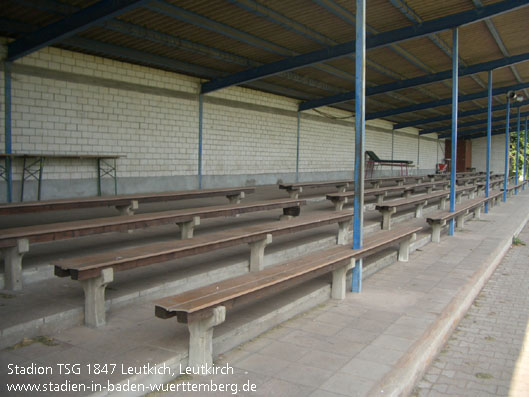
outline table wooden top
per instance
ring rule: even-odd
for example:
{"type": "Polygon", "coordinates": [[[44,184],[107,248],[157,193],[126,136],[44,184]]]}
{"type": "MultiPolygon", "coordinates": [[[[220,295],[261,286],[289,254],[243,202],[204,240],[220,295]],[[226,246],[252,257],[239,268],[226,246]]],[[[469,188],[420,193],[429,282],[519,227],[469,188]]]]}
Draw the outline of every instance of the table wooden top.
{"type": "Polygon", "coordinates": [[[42,153],[0,153],[0,158],[46,158],[69,159],[115,159],[123,157],[127,157],[125,155],[109,154],[64,154],[42,153]]]}

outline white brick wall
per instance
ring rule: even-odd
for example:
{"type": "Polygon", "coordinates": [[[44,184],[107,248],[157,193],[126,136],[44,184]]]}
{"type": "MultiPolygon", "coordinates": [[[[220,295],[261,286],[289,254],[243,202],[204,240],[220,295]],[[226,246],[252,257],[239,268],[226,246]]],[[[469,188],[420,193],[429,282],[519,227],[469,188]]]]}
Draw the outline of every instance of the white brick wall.
{"type": "Polygon", "coordinates": [[[203,136],[203,175],[214,175],[253,174],[288,172],[295,170],[296,154],[296,137],[297,119],[293,117],[243,109],[230,108],[226,106],[204,103],[203,136]]]}
{"type": "Polygon", "coordinates": [[[417,163],[417,150],[418,146],[417,133],[411,136],[409,132],[405,134],[396,130],[394,138],[394,160],[407,160],[412,161],[415,166],[417,163]]]}
{"type": "Polygon", "coordinates": [[[351,171],[354,167],[354,124],[352,121],[349,125],[331,124],[323,118],[319,121],[302,117],[300,127],[300,159],[299,166],[300,172],[341,171],[351,171]]]}
{"type": "MultiPolygon", "coordinates": [[[[164,178],[195,177],[198,172],[199,90],[201,81],[196,78],[53,48],[46,48],[14,63],[39,69],[13,74],[13,148],[15,152],[71,154],[117,154],[126,156],[117,162],[120,182],[132,178],[164,178]]],[[[228,176],[270,174],[294,175],[296,167],[297,100],[239,87],[233,87],[205,96],[203,111],[203,176],[228,176]]],[[[304,112],[301,118],[300,151],[300,174],[350,172],[354,164],[354,118],[347,112],[325,107],[323,113],[342,119],[338,121],[331,120],[314,111],[304,112]]],[[[46,165],[44,178],[49,180],[92,179],[96,177],[94,161],[50,160],[46,165]]],[[[391,123],[374,119],[366,125],[366,149],[375,151],[382,158],[391,158],[391,123]]],[[[417,146],[416,129],[395,132],[394,158],[417,161],[417,146]]],[[[435,164],[435,141],[422,140],[420,168],[434,169],[435,164]]],[[[19,162],[14,169],[14,178],[19,180],[21,171],[19,162]]],[[[3,94],[0,121],[3,130],[3,94]]],[[[0,134],[0,140],[3,144],[4,134],[0,134]]],[[[0,47],[0,53],[5,50],[5,45],[0,47]]]]}
{"type": "MultiPolygon", "coordinates": [[[[490,168],[493,172],[502,174],[504,173],[505,155],[505,135],[496,135],[492,136],[491,145],[491,159],[490,168]]],[[[477,171],[486,171],[486,146],[487,142],[486,137],[476,139],[472,140],[472,167],[475,167],[477,171]]]]}

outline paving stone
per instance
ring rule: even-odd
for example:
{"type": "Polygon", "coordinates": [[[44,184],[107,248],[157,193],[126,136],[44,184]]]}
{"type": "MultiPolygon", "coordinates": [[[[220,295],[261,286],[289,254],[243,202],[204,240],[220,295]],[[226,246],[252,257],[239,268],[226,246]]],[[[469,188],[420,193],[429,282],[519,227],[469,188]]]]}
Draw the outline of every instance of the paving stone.
{"type": "MultiPolygon", "coordinates": [[[[430,396],[434,391],[453,395],[476,396],[529,396],[529,382],[527,382],[527,367],[522,376],[517,377],[514,359],[529,361],[529,350],[522,351],[523,338],[529,318],[529,297],[527,286],[529,282],[529,246],[518,246],[510,249],[488,281],[440,354],[416,385],[416,391],[419,396],[430,396]],[[439,375],[439,367],[444,368],[439,375]],[[512,337],[513,333],[520,336],[512,337]]],[[[523,241],[529,241],[529,227],[525,227],[519,237],[523,241]]]]}

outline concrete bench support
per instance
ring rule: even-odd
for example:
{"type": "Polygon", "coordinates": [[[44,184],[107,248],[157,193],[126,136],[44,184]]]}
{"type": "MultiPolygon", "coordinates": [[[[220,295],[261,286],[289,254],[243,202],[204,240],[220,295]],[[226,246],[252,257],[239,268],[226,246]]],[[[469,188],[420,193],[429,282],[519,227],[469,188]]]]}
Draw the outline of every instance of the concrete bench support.
{"type": "Polygon", "coordinates": [[[230,204],[239,204],[244,197],[245,199],[245,194],[244,192],[240,192],[239,194],[232,195],[228,195],[226,196],[229,201],[230,204]]]}
{"type": "Polygon", "coordinates": [[[138,209],[139,208],[139,204],[137,200],[132,200],[129,204],[125,205],[116,206],[115,208],[118,210],[121,216],[134,215],[134,211],[138,209]]]}
{"type": "Polygon", "coordinates": [[[473,210],[474,215],[474,219],[481,219],[481,213],[482,207],[481,205],[479,206],[473,210]]]}
{"type": "Polygon", "coordinates": [[[347,191],[347,189],[349,186],[349,184],[345,184],[343,185],[338,185],[336,186],[338,190],[338,192],[342,192],[342,193],[347,191]]]}
{"type": "Polygon", "coordinates": [[[262,270],[264,265],[264,251],[266,246],[272,242],[272,234],[267,234],[265,238],[261,240],[249,243],[251,252],[250,253],[250,260],[249,267],[250,272],[256,272],[262,270]]]}
{"type": "Polygon", "coordinates": [[[84,290],[85,298],[85,325],[94,328],[102,326],[106,323],[105,314],[105,289],[108,283],[113,281],[113,268],[106,268],[101,271],[101,275],[98,277],[80,281],[84,290]]]}
{"type": "Polygon", "coordinates": [[[382,230],[390,230],[391,228],[391,217],[396,211],[396,209],[397,208],[393,207],[386,210],[381,211],[383,216],[382,225],[382,230]]]}
{"type": "Polygon", "coordinates": [[[303,191],[303,188],[301,187],[294,189],[287,189],[287,192],[290,198],[294,199],[298,199],[299,198],[299,194],[303,191]]]}
{"type": "Polygon", "coordinates": [[[422,217],[423,209],[428,203],[427,199],[426,201],[417,204],[415,210],[415,218],[419,218],[422,217]]]}
{"type": "Polygon", "coordinates": [[[348,235],[350,227],[352,220],[347,220],[349,221],[340,222],[338,223],[339,227],[339,229],[337,239],[337,244],[342,245],[346,245],[348,242],[348,235]]]}
{"type": "Polygon", "coordinates": [[[190,336],[189,343],[188,366],[197,368],[204,365],[211,366],[213,362],[213,349],[212,345],[213,337],[213,328],[218,325],[222,324],[225,320],[226,316],[226,308],[223,306],[218,306],[212,309],[212,314],[209,318],[193,321],[188,323],[188,328],[190,336]]]}
{"type": "Polygon", "coordinates": [[[440,243],[440,238],[442,227],[446,225],[446,221],[444,219],[443,221],[437,222],[432,223],[432,242],[439,243],[440,243]]]}
{"type": "Polygon", "coordinates": [[[447,203],[448,201],[447,197],[441,197],[439,207],[440,210],[445,210],[447,207],[447,203]]]}
{"type": "Polygon", "coordinates": [[[194,231],[194,227],[200,225],[200,217],[196,216],[198,217],[192,217],[194,218],[190,221],[189,221],[178,223],[180,230],[181,235],[181,239],[188,239],[193,238],[194,231]]]}
{"type": "Polygon", "coordinates": [[[404,262],[408,262],[409,258],[410,246],[412,242],[416,240],[416,233],[414,233],[408,238],[407,238],[400,243],[398,257],[398,261],[404,262]]]}
{"type": "Polygon", "coordinates": [[[387,192],[382,192],[384,193],[379,193],[375,194],[376,202],[378,204],[382,204],[384,199],[385,196],[386,198],[387,192]]]}
{"type": "Polygon", "coordinates": [[[335,207],[335,210],[338,211],[342,211],[345,204],[348,203],[348,199],[346,198],[342,198],[344,199],[333,199],[332,201],[335,207]]]}
{"type": "Polygon", "coordinates": [[[18,239],[16,246],[12,247],[2,248],[2,254],[4,261],[5,289],[14,291],[22,289],[22,261],[23,255],[29,251],[29,241],[26,239],[18,239]]]}
{"type": "Polygon", "coordinates": [[[345,266],[335,269],[332,273],[332,277],[331,298],[337,300],[341,300],[345,299],[346,293],[346,285],[347,271],[355,267],[355,260],[353,257],[350,262],[345,266]]]}
{"type": "Polygon", "coordinates": [[[296,207],[291,207],[283,208],[283,215],[280,216],[280,220],[288,220],[300,215],[301,209],[299,206],[294,206],[296,207]]]}
{"type": "Polygon", "coordinates": [[[456,217],[456,227],[459,229],[463,229],[464,227],[464,223],[465,217],[468,213],[468,211],[464,211],[466,212],[460,214],[457,216],[456,217]]]}

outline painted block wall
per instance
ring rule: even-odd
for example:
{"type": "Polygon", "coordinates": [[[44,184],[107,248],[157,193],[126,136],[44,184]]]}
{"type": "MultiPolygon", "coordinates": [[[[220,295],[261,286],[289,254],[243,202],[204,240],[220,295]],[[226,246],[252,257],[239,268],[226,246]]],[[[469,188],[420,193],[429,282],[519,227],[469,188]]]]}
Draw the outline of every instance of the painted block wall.
{"type": "MultiPolygon", "coordinates": [[[[491,159],[490,168],[493,172],[502,174],[504,173],[505,157],[505,135],[493,135],[491,142],[491,159]]],[[[472,140],[472,167],[476,168],[477,171],[486,171],[486,147],[487,141],[485,137],[472,140]]]]}
{"type": "MultiPolygon", "coordinates": [[[[12,139],[14,152],[70,154],[116,154],[124,156],[118,160],[119,193],[189,189],[198,188],[199,79],[187,76],[54,48],[45,48],[14,63],[12,83],[12,139]]],[[[204,97],[203,116],[203,187],[272,184],[296,180],[297,100],[240,87],[232,87],[204,97]]],[[[324,180],[351,177],[354,163],[354,120],[349,113],[325,107],[322,111],[331,119],[313,111],[301,113],[299,180],[324,180]]],[[[96,195],[96,168],[93,160],[51,160],[46,163],[44,171],[43,199],[96,195]]],[[[376,120],[368,122],[366,129],[366,149],[373,150],[382,158],[392,158],[392,123],[376,120]]],[[[417,163],[417,130],[396,131],[393,138],[394,158],[409,159],[417,163]]],[[[421,151],[428,153],[435,151],[436,140],[421,137],[421,151]]],[[[420,159],[420,168],[429,172],[435,168],[435,159],[426,155],[420,159]]],[[[13,169],[15,199],[20,185],[21,164],[18,160],[13,169]]],[[[36,189],[33,181],[26,184],[26,200],[36,199],[36,189]]],[[[113,182],[106,177],[103,187],[104,194],[112,194],[113,182]]],[[[4,123],[4,98],[2,94],[0,125],[4,123]]],[[[0,184],[0,200],[5,200],[5,184],[0,184]]],[[[4,133],[0,137],[0,145],[4,146],[4,133]]],[[[4,44],[0,53],[6,54],[4,44]]]]}

